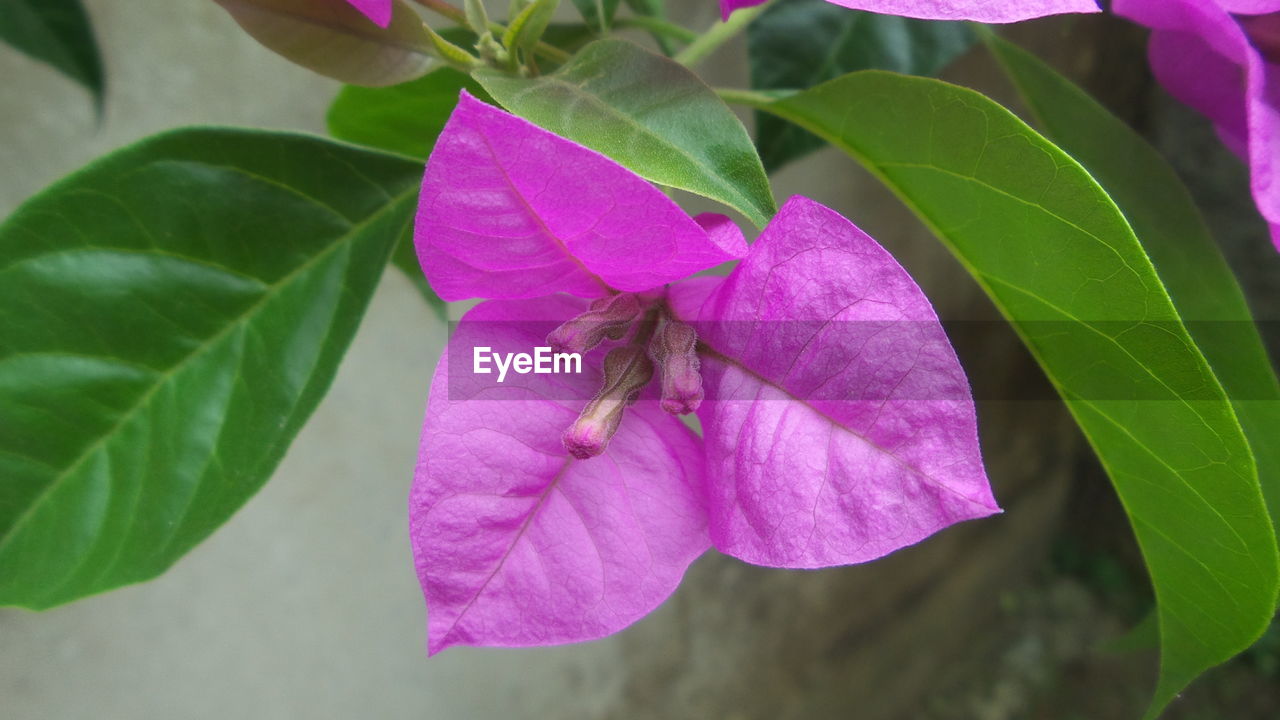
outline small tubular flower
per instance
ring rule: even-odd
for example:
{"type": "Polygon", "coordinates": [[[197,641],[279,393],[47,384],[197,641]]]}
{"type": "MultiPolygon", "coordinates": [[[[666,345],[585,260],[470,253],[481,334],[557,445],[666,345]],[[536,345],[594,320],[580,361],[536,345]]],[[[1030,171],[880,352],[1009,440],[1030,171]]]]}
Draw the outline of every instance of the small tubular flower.
{"type": "MultiPolygon", "coordinates": [[[[827,0],[831,3],[853,9],[923,19],[952,20],[967,20],[995,23],[1006,23],[1063,13],[1087,13],[1100,12],[1095,0],[827,0]]],[[[767,0],[721,0],[722,15],[726,20],[734,10],[762,4],[767,0]]]]}
{"type": "Polygon", "coordinates": [[[451,337],[432,382],[409,510],[415,562],[428,604],[428,652],[455,645],[524,646],[582,641],[616,632],[647,614],[674,591],[689,564],[711,546],[747,561],[776,567],[809,568],[866,561],[911,544],[954,523],[999,512],[982,469],[969,384],[929,303],[904,270],[868,236],[831,209],[801,197],[789,200],[749,251],[740,231],[723,216],[689,217],[659,190],[606,157],[463,94],[427,164],[416,224],[415,244],[429,283],[445,299],[489,298],[466,313],[451,337]],[[606,350],[583,358],[579,372],[538,372],[529,354],[544,341],[563,349],[606,350]],[[740,262],[727,277],[690,276],[734,259],[740,262]],[[526,362],[496,362],[515,371],[495,375],[485,362],[522,353],[526,362]],[[693,410],[703,425],[700,438],[675,415],[693,410]]]}
{"type": "Polygon", "coordinates": [[[563,437],[565,447],[571,455],[580,460],[585,460],[602,454],[617,431],[625,410],[635,402],[638,394],[649,382],[653,375],[653,363],[642,348],[632,346],[613,349],[606,355],[603,366],[604,376],[603,387],[589,403],[563,437]]]}
{"type": "Polygon", "coordinates": [[[692,414],[699,408],[704,397],[699,359],[696,351],[697,334],[694,328],[688,324],[674,319],[666,319],[658,329],[650,345],[650,353],[657,365],[661,374],[661,408],[674,415],[692,414]]]}
{"type": "Polygon", "coordinates": [[[634,294],[620,293],[593,301],[588,311],[571,319],[558,327],[548,335],[547,342],[553,351],[583,353],[593,349],[607,339],[619,340],[641,312],[641,303],[634,294]]]}
{"type": "Polygon", "coordinates": [[[1269,223],[1272,241],[1280,251],[1280,148],[1280,0],[1115,0],[1111,7],[1115,13],[1152,29],[1148,52],[1153,72],[1162,85],[1176,98],[1210,118],[1223,142],[1250,165],[1252,195],[1261,215],[1269,223]]]}

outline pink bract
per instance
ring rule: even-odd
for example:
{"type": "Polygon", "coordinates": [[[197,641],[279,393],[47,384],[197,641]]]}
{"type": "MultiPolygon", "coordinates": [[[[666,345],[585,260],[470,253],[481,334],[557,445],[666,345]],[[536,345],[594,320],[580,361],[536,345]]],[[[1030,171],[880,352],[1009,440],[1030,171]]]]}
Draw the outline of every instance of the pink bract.
{"type": "Polygon", "coordinates": [[[356,8],[374,22],[384,28],[389,26],[393,13],[393,0],[347,0],[347,2],[356,8]]]}
{"type": "MultiPolygon", "coordinates": [[[[904,270],[868,236],[828,207],[793,197],[748,251],[737,228],[722,215],[689,219],[667,196],[608,158],[463,94],[427,165],[414,240],[431,285],[448,298],[492,297],[465,314],[433,378],[410,503],[410,524],[416,566],[427,600],[429,653],[454,645],[529,646],[589,640],[616,632],[646,615],[674,591],[689,564],[710,546],[755,564],[809,569],[873,560],[955,523],[998,512],[982,469],[972,400],[965,377],[927,300],[904,270]],[[478,347],[492,354],[531,353],[559,324],[628,320],[639,306],[667,344],[657,353],[642,322],[584,354],[581,374],[483,374],[470,367],[478,347]],[[644,390],[614,397],[601,390],[603,358],[634,358],[644,342],[650,357],[626,366],[644,390]],[[620,423],[587,426],[574,443],[602,428],[613,434],[604,446],[566,450],[565,429],[581,426],[586,405],[620,412],[620,423]],[[742,256],[729,277],[687,276],[742,256]],[[696,408],[704,432],[700,438],[672,413],[696,408]]],[[[580,324],[554,334],[566,342],[579,335],[580,324]]]]}
{"type": "MultiPolygon", "coordinates": [[[[1100,12],[1095,0],[827,0],[832,3],[852,9],[924,19],[949,20],[967,20],[996,23],[1006,23],[1057,14],[1100,12]]],[[[761,4],[767,0],[721,0],[722,14],[726,19],[734,10],[761,4]]]]}
{"type": "Polygon", "coordinates": [[[1280,251],[1280,116],[1280,19],[1280,11],[1280,0],[1116,0],[1112,7],[1116,13],[1153,29],[1148,53],[1155,75],[1173,96],[1212,119],[1225,144],[1249,162],[1253,199],[1269,225],[1273,242],[1280,251]]]}

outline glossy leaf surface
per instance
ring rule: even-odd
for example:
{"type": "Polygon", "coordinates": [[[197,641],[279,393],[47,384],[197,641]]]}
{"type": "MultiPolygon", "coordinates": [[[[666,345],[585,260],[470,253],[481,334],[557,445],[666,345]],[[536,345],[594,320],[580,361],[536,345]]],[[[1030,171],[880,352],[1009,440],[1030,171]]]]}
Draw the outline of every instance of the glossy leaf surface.
{"type": "Polygon", "coordinates": [[[515,78],[491,71],[479,71],[475,77],[502,106],[546,129],[606,155],[650,181],[696,193],[733,207],[758,226],[763,226],[777,209],[765,173],[745,128],[723,102],[698,77],[679,64],[624,40],[603,40],[588,45],[556,73],[532,79],[515,78]]]}
{"type": "MultiPolygon", "coordinates": [[[[785,0],[770,7],[747,28],[752,87],[759,90],[801,90],[857,70],[878,69],[925,76],[935,75],[974,44],[975,36],[965,24],[957,22],[929,21],[850,10],[822,0],[785,0]]],[[[773,170],[824,145],[823,141],[793,125],[766,113],[757,113],[757,144],[766,169],[773,170]]]]}
{"type": "Polygon", "coordinates": [[[411,210],[419,178],[418,163],[309,137],[252,131],[192,129],[165,134],[118,151],[33,197],[0,227],[0,482],[0,604],[42,608],[156,576],[220,525],[262,485],[326,390],[411,210]]]}
{"type": "Polygon", "coordinates": [[[1127,510],[1148,565],[1159,606],[1162,642],[1162,676],[1154,707],[1157,711],[1197,674],[1243,650],[1260,634],[1274,611],[1278,578],[1276,548],[1250,449],[1223,388],[1191,338],[1150,261],[1121,212],[1081,166],[1004,109],[975,92],[933,80],[867,70],[761,107],[824,137],[861,162],[896,192],[959,258],[1014,325],[1059,390],[1103,462],[1127,510]]]}
{"type": "Polygon", "coordinates": [[[1010,74],[1047,136],[1087,167],[1124,212],[1154,264],[1190,332],[1224,386],[1249,439],[1258,467],[1259,477],[1273,521],[1280,513],[1280,385],[1241,289],[1213,239],[1190,194],[1165,160],[1141,137],[1077,87],[1026,51],[992,36],[989,45],[1010,74]]]}

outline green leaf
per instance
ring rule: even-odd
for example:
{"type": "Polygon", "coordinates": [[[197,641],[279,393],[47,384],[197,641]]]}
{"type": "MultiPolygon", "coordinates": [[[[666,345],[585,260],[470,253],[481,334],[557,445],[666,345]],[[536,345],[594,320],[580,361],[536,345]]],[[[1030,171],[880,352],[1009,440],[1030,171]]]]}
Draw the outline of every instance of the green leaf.
{"type": "Polygon", "coordinates": [[[101,60],[90,19],[79,0],[2,0],[0,4],[0,39],[32,58],[45,62],[90,91],[97,105],[101,108],[104,92],[104,78],[101,60]]]}
{"type": "MultiPolygon", "coordinates": [[[[343,87],[327,113],[329,133],[339,139],[416,158],[425,161],[464,89],[483,100],[491,101],[487,93],[470,77],[451,68],[442,67],[417,80],[387,88],[343,87]]],[[[391,258],[393,264],[407,275],[435,313],[443,320],[446,316],[446,305],[431,289],[419,264],[412,241],[412,222],[391,258]]]]}
{"type": "Polygon", "coordinates": [[[628,5],[632,11],[639,15],[650,17],[666,18],[665,5],[665,0],[626,0],[628,5]]]}
{"type": "MultiPolygon", "coordinates": [[[[747,28],[752,87],[759,90],[804,89],[854,71],[870,69],[888,70],[912,75],[933,76],[974,45],[976,37],[965,23],[918,20],[896,16],[854,11],[820,0],[783,0],[769,8],[747,28]]],[[[824,145],[823,141],[792,124],[765,113],[757,113],[757,143],[766,169],[772,171],[824,145]]]]}
{"type": "Polygon", "coordinates": [[[0,604],[44,608],[158,575],[219,526],[263,484],[329,386],[402,228],[410,220],[421,170],[418,163],[312,137],[240,130],[192,129],[163,134],[109,155],[36,195],[0,227],[0,494],[0,604]]]}
{"type": "Polygon", "coordinates": [[[463,89],[487,101],[487,93],[468,76],[452,68],[442,67],[415,81],[384,88],[371,88],[347,85],[340,92],[326,114],[329,133],[339,139],[419,159],[425,161],[450,115],[463,89]]]}
{"type": "Polygon", "coordinates": [[[559,5],[559,0],[534,0],[522,12],[512,19],[511,24],[504,36],[504,44],[511,49],[519,48],[527,52],[532,52],[546,31],[553,16],[559,5]]]}
{"type": "Polygon", "coordinates": [[[267,48],[304,67],[347,83],[371,86],[393,85],[423,75],[437,63],[430,54],[432,39],[420,16],[401,0],[392,0],[394,12],[389,28],[381,28],[344,0],[215,0],[228,11],[240,26],[267,48]]]}
{"type": "Polygon", "coordinates": [[[1161,677],[1152,708],[1152,717],[1200,672],[1239,653],[1260,635],[1274,612],[1279,578],[1276,542],[1259,487],[1254,460],[1224,390],[1189,335],[1150,261],[1122,214],[1084,168],[1000,106],[976,92],[937,81],[866,70],[760,107],[812,131],[856,158],[900,196],[959,258],[1021,335],[1067,403],[1108,472],[1129,515],[1148,567],[1157,598],[1162,646],[1161,677]]]}
{"type": "Polygon", "coordinates": [[[1280,518],[1280,391],[1280,385],[1242,291],[1210,233],[1191,196],[1170,165],[1144,139],[1072,83],[1022,49],[989,34],[988,45],[1010,75],[1045,135],[1087,168],[1124,213],[1147,252],[1191,334],[1225,388],[1251,446],[1272,519],[1280,518]]]}
{"type": "Polygon", "coordinates": [[[699,194],[733,207],[761,228],[776,211],[776,205],[760,160],[743,125],[726,105],[692,72],[671,60],[624,41],[606,39],[588,45],[556,73],[536,78],[516,78],[486,69],[474,75],[491,96],[510,111],[560,135],[602,153],[653,182],[699,194]]]}
{"type": "MultiPolygon", "coordinates": [[[[1226,390],[1256,459],[1259,480],[1273,521],[1280,516],[1280,386],[1242,292],[1189,193],[1172,168],[1144,139],[1077,87],[1027,52],[986,32],[988,46],[1008,72],[1036,120],[1050,138],[1085,166],[1123,211],[1154,264],[1187,328],[1226,390]]],[[[1199,669],[1192,658],[1183,674],[1197,675],[1199,669]]],[[[1165,689],[1175,693],[1180,686],[1165,689]]]]}
{"type": "Polygon", "coordinates": [[[601,31],[608,31],[614,15],[620,3],[620,0],[573,0],[582,16],[591,27],[601,31]]]}

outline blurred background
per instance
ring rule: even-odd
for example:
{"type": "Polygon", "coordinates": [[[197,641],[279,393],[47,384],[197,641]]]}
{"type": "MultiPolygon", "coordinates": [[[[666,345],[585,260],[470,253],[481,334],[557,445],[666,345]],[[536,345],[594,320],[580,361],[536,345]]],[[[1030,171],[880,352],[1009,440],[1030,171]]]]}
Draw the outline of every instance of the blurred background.
{"type": "MultiPolygon", "coordinates": [[[[1149,650],[1121,650],[1115,641],[1146,614],[1150,593],[1123,512],[1076,429],[1010,331],[994,322],[955,341],[979,396],[1009,399],[979,402],[984,452],[1003,516],[959,526],[874,564],[810,572],[760,569],[711,553],[697,562],[676,594],[653,615],[618,636],[583,645],[531,650],[452,649],[428,661],[425,655],[425,609],[411,563],[405,507],[428,382],[446,332],[402,275],[388,272],[329,395],[294,444],[272,482],[227,524],[160,579],[43,613],[0,609],[0,716],[8,720],[63,718],[593,718],[1123,719],[1136,717],[1152,685],[1155,657],[1149,650]]],[[[0,52],[0,217],[50,182],[99,155],[159,130],[187,124],[233,124],[323,133],[325,110],[339,86],[282,60],[256,44],[212,0],[86,0],[105,56],[109,92],[101,120],[80,87],[5,47],[0,52]]],[[[1280,308],[1280,264],[1251,205],[1244,168],[1218,145],[1207,123],[1167,99],[1146,74],[1142,33],[1118,21],[1096,18],[1054,18],[1009,29],[1009,33],[1079,81],[1176,158],[1243,282],[1274,349],[1280,308]]],[[[827,149],[775,175],[776,195],[806,194],[841,211],[889,247],[917,278],[945,320],[984,320],[998,317],[965,273],[897,202],[843,155],[827,149]]],[[[1254,650],[1200,680],[1167,718],[1280,718],[1280,634],[1273,629],[1254,650]]],[[[943,75],[1013,105],[1010,90],[979,49],[943,75]]],[[[746,87],[746,66],[740,38],[701,69],[714,84],[746,87]]],[[[677,19],[701,28],[719,11],[709,1],[670,3],[677,19]]]]}

